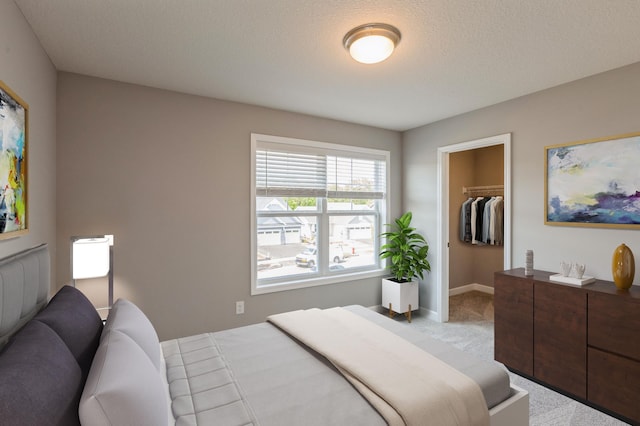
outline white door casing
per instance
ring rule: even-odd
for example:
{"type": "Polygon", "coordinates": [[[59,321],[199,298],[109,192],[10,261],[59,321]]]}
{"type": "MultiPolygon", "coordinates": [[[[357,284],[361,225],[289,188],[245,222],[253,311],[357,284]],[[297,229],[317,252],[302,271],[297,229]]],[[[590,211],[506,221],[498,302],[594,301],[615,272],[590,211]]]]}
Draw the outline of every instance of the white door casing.
{"type": "Polygon", "coordinates": [[[498,145],[503,145],[504,149],[504,269],[511,269],[511,133],[494,136],[437,148],[437,163],[438,176],[437,189],[437,203],[438,207],[437,218],[437,266],[436,270],[437,320],[445,323],[449,318],[449,205],[449,153],[458,152],[498,145]]]}

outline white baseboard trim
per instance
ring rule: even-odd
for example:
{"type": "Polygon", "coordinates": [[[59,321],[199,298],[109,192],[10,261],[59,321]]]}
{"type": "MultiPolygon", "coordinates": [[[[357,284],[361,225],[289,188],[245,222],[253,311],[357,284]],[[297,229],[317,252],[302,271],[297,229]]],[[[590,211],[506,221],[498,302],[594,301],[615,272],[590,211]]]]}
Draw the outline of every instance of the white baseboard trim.
{"type": "Polygon", "coordinates": [[[454,296],[462,294],[468,292],[473,291],[477,291],[489,294],[494,294],[494,288],[492,287],[476,283],[472,283],[459,287],[453,288],[449,290],[449,296],[454,296]]]}
{"type": "Polygon", "coordinates": [[[431,310],[426,308],[420,307],[419,311],[421,316],[426,316],[426,318],[437,321],[439,321],[437,312],[431,310]]]}

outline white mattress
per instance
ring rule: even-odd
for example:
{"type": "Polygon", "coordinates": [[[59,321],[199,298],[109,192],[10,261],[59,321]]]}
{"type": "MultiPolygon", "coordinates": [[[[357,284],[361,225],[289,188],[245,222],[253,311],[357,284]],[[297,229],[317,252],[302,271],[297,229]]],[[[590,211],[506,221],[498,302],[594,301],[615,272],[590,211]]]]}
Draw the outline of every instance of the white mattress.
{"type": "MultiPolygon", "coordinates": [[[[177,425],[235,425],[258,424],[265,426],[304,425],[385,425],[386,423],[361,395],[323,358],[310,351],[269,323],[254,325],[163,342],[162,346],[167,366],[167,376],[172,402],[172,409],[177,425]]],[[[363,307],[352,306],[346,308],[373,321],[409,340],[469,376],[480,385],[489,409],[510,396],[509,379],[505,368],[494,362],[483,361],[363,307]]]]}
{"type": "Polygon", "coordinates": [[[257,424],[251,410],[235,380],[231,371],[220,351],[212,334],[202,334],[161,343],[166,365],[166,375],[171,403],[171,409],[177,425],[193,425],[197,424],[244,425],[257,424]]]}

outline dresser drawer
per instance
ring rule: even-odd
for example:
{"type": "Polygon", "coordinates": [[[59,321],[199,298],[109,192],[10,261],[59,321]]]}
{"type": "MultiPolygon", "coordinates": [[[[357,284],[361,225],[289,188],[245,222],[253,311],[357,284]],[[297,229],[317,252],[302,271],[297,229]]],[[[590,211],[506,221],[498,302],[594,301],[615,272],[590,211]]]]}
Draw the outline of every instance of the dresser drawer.
{"type": "Polygon", "coordinates": [[[534,286],[534,377],[552,386],[556,387],[582,399],[586,398],[587,386],[586,372],[587,368],[587,296],[585,292],[575,288],[552,284],[536,282],[534,286]]]}
{"type": "Polygon", "coordinates": [[[640,361],[640,340],[637,335],[640,328],[640,302],[636,299],[623,300],[620,296],[607,294],[592,293],[588,295],[588,346],[596,347],[603,350],[619,354],[640,361]]]}
{"type": "Polygon", "coordinates": [[[588,348],[588,384],[587,397],[589,401],[600,406],[613,411],[636,422],[640,422],[640,406],[638,396],[640,392],[640,362],[612,354],[593,348],[588,348]]]}
{"type": "Polygon", "coordinates": [[[495,338],[494,353],[495,359],[510,368],[529,376],[533,376],[533,282],[529,279],[506,276],[496,272],[494,284],[494,334],[495,338]]]}

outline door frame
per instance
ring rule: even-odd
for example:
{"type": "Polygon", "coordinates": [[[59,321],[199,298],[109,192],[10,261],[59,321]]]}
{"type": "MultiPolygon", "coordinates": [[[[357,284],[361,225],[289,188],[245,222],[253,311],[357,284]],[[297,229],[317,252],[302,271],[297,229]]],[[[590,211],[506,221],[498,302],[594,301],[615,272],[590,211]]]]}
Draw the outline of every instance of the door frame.
{"type": "Polygon", "coordinates": [[[445,146],[437,148],[437,205],[439,206],[437,214],[437,244],[440,255],[437,260],[437,275],[436,282],[437,306],[436,319],[441,322],[447,322],[449,318],[449,233],[450,229],[449,216],[449,176],[450,170],[449,155],[454,152],[459,152],[503,144],[504,151],[504,270],[511,269],[511,132],[499,135],[445,146]]]}

